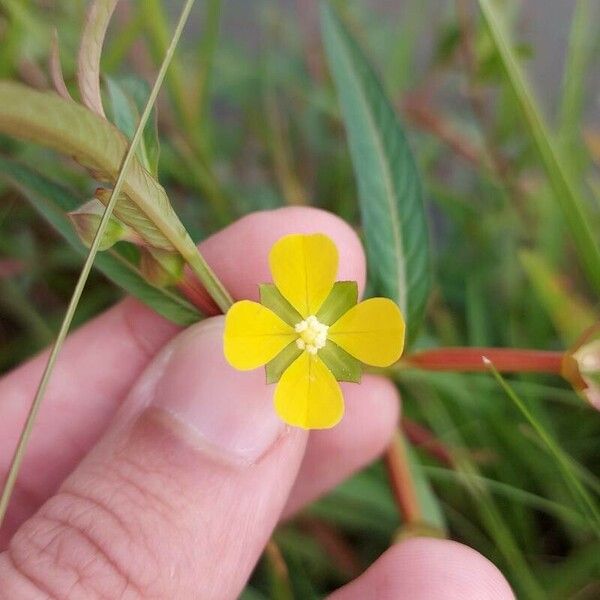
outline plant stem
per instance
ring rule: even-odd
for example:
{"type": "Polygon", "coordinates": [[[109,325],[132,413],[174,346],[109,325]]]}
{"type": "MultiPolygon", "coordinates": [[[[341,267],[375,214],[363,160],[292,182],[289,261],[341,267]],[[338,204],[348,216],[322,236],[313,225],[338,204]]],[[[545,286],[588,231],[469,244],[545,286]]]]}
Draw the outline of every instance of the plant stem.
{"type": "MultiPolygon", "coordinates": [[[[118,199],[130,165],[158,94],[183,29],[195,0],[186,0],[173,36],[165,55],[155,82],[128,150],[124,157],[114,187],[79,277],[55,342],[53,346],[17,445],[0,498],[0,526],[2,525],[32,431],[38,413],[57,359],[69,329],[106,228],[118,199]]],[[[203,261],[197,252],[196,265],[199,269],[198,260],[203,261]]]]}
{"type": "Polygon", "coordinates": [[[484,356],[492,361],[498,370],[502,372],[538,372],[560,374],[564,353],[560,352],[523,349],[471,347],[453,347],[428,350],[416,353],[406,358],[403,362],[407,366],[436,371],[452,371],[481,372],[488,371],[489,367],[484,363],[484,356]]]}
{"type": "Polygon", "coordinates": [[[403,430],[407,438],[413,445],[422,449],[443,464],[451,468],[453,467],[454,463],[452,451],[443,443],[430,431],[418,423],[402,416],[401,425],[403,430]]]}
{"type": "Polygon", "coordinates": [[[406,525],[417,524],[422,521],[422,513],[409,464],[405,443],[402,433],[398,431],[394,437],[390,445],[385,452],[384,459],[392,491],[400,512],[404,519],[406,525]]]}

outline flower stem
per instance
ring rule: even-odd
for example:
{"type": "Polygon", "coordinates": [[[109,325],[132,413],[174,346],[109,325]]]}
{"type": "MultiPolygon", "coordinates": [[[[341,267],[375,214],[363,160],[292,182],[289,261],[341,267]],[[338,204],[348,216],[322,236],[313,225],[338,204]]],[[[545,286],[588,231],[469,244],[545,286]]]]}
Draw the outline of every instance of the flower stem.
{"type": "Polygon", "coordinates": [[[403,362],[406,366],[421,368],[425,370],[442,371],[484,372],[489,370],[484,361],[484,357],[490,360],[500,372],[538,372],[560,374],[563,357],[563,352],[505,348],[461,347],[453,347],[451,348],[440,348],[419,352],[407,357],[403,362]]]}

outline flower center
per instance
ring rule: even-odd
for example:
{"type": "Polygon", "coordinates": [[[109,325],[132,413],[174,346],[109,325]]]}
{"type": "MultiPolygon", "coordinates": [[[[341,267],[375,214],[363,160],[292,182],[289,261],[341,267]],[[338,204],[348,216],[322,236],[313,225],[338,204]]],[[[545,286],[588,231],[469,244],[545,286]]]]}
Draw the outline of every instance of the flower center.
{"type": "Polygon", "coordinates": [[[322,323],[313,315],[295,325],[295,330],[299,335],[296,344],[301,350],[305,350],[311,354],[315,355],[318,351],[326,345],[327,339],[328,326],[322,323]]]}

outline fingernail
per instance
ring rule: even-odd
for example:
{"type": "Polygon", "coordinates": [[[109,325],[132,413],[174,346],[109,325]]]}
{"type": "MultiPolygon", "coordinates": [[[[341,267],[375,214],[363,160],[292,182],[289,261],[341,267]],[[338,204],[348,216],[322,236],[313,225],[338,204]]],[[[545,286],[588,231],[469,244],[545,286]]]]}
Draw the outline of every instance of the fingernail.
{"type": "Polygon", "coordinates": [[[274,411],[272,398],[273,392],[272,386],[266,386],[264,370],[260,369],[249,372],[241,372],[233,369],[225,360],[223,353],[223,317],[215,317],[192,327],[176,339],[167,361],[159,367],[162,373],[154,387],[151,405],[164,415],[173,426],[198,448],[230,463],[245,464],[255,463],[273,445],[284,430],[284,426],[274,411]]]}

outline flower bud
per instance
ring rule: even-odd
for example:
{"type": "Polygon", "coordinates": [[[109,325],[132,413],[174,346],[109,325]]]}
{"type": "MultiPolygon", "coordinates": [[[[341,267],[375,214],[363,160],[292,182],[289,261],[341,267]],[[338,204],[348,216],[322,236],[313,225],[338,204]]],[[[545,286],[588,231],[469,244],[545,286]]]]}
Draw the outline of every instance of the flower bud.
{"type": "MultiPolygon", "coordinates": [[[[87,247],[91,246],[101,221],[105,208],[103,204],[95,198],[93,198],[74,211],[67,213],[70,219],[81,240],[87,247]]],[[[126,240],[132,241],[132,230],[126,225],[120,221],[115,217],[111,216],[109,220],[102,239],[99,246],[100,251],[105,250],[113,246],[116,242],[126,240]]]]}

